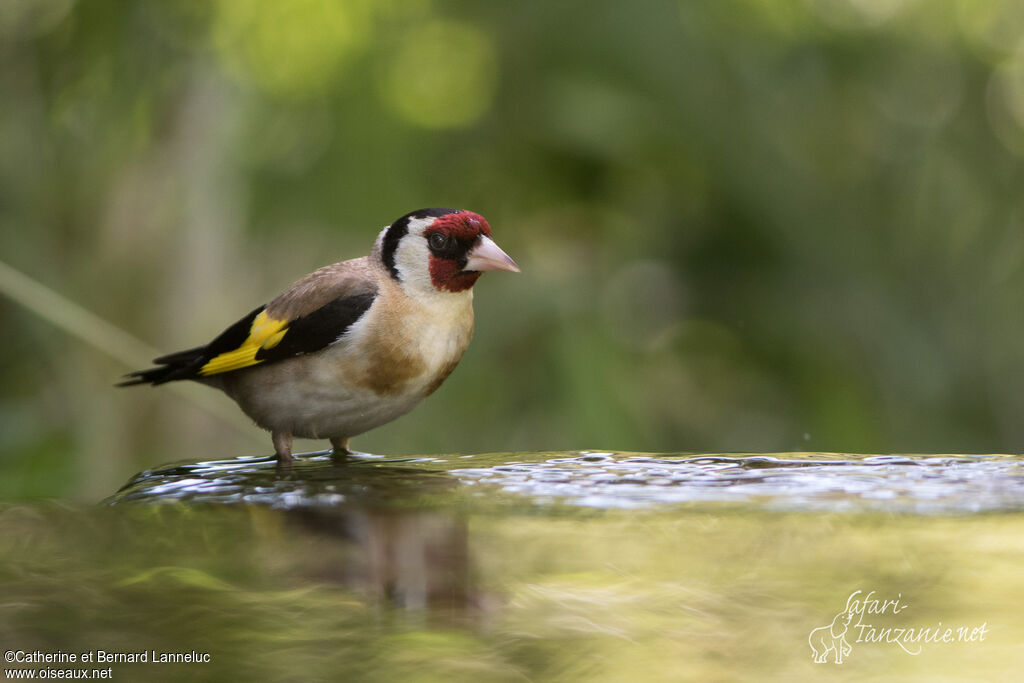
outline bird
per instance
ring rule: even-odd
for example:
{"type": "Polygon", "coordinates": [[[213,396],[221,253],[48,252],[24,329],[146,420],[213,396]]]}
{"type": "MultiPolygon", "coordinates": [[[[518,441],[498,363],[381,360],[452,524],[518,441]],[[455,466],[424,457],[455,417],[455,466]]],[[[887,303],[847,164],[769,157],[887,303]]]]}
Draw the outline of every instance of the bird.
{"type": "Polygon", "coordinates": [[[302,278],[277,297],[251,311],[205,345],[155,358],[155,367],[130,373],[116,386],[155,385],[189,379],[225,392],[256,425],[270,432],[278,463],[292,463],[292,438],[329,439],[335,454],[348,455],[350,439],[406,414],[440,387],[462,358],[474,331],[473,287],[484,270],[520,272],[519,266],[494,242],[488,222],[479,214],[462,209],[429,208],[409,212],[381,230],[369,255],[325,266],[302,278]]]}

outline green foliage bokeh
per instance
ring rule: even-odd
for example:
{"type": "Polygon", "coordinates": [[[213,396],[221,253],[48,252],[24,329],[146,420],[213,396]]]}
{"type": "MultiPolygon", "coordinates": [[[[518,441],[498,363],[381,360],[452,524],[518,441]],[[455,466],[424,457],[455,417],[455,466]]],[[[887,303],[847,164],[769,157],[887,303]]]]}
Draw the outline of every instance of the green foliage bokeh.
{"type": "MultiPolygon", "coordinates": [[[[467,207],[488,216],[498,242],[522,265],[523,275],[488,274],[477,288],[477,336],[460,368],[437,394],[409,416],[354,442],[363,451],[403,453],[597,448],[663,451],[834,450],[884,452],[1024,451],[1024,317],[1019,300],[1024,287],[1024,14],[1018,1],[736,0],[729,2],[329,2],[93,2],[16,0],[0,11],[0,259],[165,353],[201,343],[306,272],[329,262],[366,254],[381,226],[409,210],[427,206],[467,207]]],[[[139,359],[114,359],[0,296],[5,345],[0,364],[0,496],[101,496],[137,469],[164,461],[268,452],[270,442],[255,428],[238,430],[175,392],[111,388],[139,359]]]]}

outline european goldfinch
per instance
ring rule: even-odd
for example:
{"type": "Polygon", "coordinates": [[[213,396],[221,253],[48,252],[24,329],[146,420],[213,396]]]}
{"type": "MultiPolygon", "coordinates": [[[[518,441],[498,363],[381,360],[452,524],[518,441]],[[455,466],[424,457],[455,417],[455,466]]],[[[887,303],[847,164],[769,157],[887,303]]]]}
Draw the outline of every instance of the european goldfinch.
{"type": "Polygon", "coordinates": [[[493,241],[486,219],[470,211],[432,208],[409,212],[381,231],[370,255],[319,268],[265,305],[252,311],[208,344],[155,359],[156,368],[130,373],[120,386],[194,380],[226,392],[257,425],[270,431],[279,462],[291,462],[292,437],[328,438],[336,452],[347,453],[350,438],[402,416],[437,389],[460,361],[473,333],[472,288],[483,270],[520,271],[514,261],[493,241]]]}

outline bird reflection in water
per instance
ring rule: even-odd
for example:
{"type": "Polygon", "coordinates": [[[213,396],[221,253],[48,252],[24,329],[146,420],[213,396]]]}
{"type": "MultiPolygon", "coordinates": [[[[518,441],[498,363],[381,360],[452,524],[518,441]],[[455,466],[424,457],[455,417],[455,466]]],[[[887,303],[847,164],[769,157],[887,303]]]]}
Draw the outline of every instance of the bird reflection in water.
{"type": "Polygon", "coordinates": [[[210,512],[220,506],[247,510],[254,541],[263,564],[283,581],[298,580],[308,583],[340,585],[355,592],[369,602],[457,618],[481,612],[485,601],[474,585],[466,517],[451,509],[450,501],[460,482],[445,473],[371,460],[333,459],[327,454],[300,459],[293,468],[282,469],[270,458],[252,458],[176,465],[140,473],[106,502],[110,504],[174,502],[210,512]]]}
{"type": "Polygon", "coordinates": [[[471,586],[467,523],[464,519],[444,512],[409,509],[385,509],[355,506],[333,509],[297,508],[286,513],[290,522],[318,540],[336,541],[342,549],[341,562],[325,562],[328,556],[307,555],[303,560],[309,578],[336,581],[373,599],[387,601],[396,606],[409,609],[460,610],[474,606],[475,598],[471,586]]]}

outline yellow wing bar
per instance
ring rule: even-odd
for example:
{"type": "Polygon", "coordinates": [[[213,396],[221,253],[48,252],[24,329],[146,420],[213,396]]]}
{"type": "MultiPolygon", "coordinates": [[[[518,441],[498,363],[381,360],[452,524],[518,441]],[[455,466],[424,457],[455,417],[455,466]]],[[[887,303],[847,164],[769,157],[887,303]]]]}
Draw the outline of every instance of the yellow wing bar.
{"type": "Polygon", "coordinates": [[[279,343],[287,331],[288,320],[279,320],[270,317],[262,310],[253,321],[248,338],[237,349],[219,354],[206,363],[199,371],[200,375],[207,376],[240,369],[262,363],[262,359],[256,359],[257,353],[262,349],[271,349],[279,343]]]}

